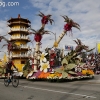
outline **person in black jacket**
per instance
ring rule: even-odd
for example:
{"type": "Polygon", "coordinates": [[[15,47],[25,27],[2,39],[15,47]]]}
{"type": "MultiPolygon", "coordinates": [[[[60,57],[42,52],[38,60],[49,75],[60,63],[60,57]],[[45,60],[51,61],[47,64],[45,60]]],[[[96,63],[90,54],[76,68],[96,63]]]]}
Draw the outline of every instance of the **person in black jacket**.
{"type": "Polygon", "coordinates": [[[12,71],[12,66],[16,69],[17,69],[14,64],[12,60],[13,59],[9,59],[7,63],[6,64],[6,73],[8,77],[9,80],[10,78],[11,73],[12,75],[13,69],[12,71]]]}

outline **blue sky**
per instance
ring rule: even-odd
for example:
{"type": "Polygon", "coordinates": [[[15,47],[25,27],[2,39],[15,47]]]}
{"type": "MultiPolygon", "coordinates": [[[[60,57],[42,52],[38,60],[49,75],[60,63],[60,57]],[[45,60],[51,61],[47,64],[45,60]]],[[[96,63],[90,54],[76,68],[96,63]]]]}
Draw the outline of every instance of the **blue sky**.
{"type": "MultiPolygon", "coordinates": [[[[39,13],[39,10],[45,14],[51,14],[52,16],[52,20],[53,18],[55,22],[56,23],[52,25],[51,26],[49,22],[45,27],[45,29],[53,32],[57,34],[57,39],[63,30],[63,27],[65,23],[63,18],[59,15],[66,15],[71,18],[76,22],[80,24],[81,28],[81,31],[77,30],[79,29],[72,28],[73,37],[69,36],[69,31],[65,36],[60,43],[60,46],[62,49],[65,44],[68,45],[76,46],[75,42],[72,40],[75,40],[77,38],[81,39],[84,44],[89,46],[91,48],[96,47],[96,43],[100,41],[100,0],[0,0],[0,31],[0,35],[5,34],[9,31],[9,28],[7,26],[7,20],[11,18],[15,18],[20,14],[22,18],[28,18],[31,22],[32,29],[33,28],[37,30],[41,27],[41,18],[38,16],[35,15],[39,13]],[[3,7],[1,4],[1,3],[5,2],[6,4],[9,2],[18,2],[19,4],[20,5],[14,6],[7,6],[3,7]]],[[[54,35],[52,34],[50,35],[45,35],[43,36],[41,49],[42,49],[48,46],[52,47],[54,40],[54,35]]],[[[1,44],[0,42],[0,48],[4,42],[3,40],[1,44]]],[[[32,40],[33,40],[33,35],[29,38],[32,40]]],[[[6,47],[2,49],[2,50],[6,51],[6,47]]],[[[3,55],[1,54],[0,54],[1,56],[3,55]]],[[[35,42],[34,45],[35,47],[35,42]]]]}

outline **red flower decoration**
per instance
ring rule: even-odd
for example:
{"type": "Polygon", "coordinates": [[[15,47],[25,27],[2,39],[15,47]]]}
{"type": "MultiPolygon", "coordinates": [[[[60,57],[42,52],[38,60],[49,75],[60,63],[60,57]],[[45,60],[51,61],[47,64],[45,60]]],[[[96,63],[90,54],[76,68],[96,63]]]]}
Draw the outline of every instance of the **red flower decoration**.
{"type": "Polygon", "coordinates": [[[34,38],[36,42],[40,42],[42,38],[42,35],[40,34],[35,34],[34,38]]]}
{"type": "Polygon", "coordinates": [[[41,19],[42,24],[47,24],[48,22],[48,18],[49,17],[45,16],[41,19]]]}
{"type": "Polygon", "coordinates": [[[55,65],[55,61],[54,60],[56,56],[56,55],[57,54],[54,53],[50,54],[50,66],[54,66],[55,65]]]}
{"type": "Polygon", "coordinates": [[[69,31],[71,31],[72,25],[67,23],[67,24],[64,25],[64,30],[69,31]]]}

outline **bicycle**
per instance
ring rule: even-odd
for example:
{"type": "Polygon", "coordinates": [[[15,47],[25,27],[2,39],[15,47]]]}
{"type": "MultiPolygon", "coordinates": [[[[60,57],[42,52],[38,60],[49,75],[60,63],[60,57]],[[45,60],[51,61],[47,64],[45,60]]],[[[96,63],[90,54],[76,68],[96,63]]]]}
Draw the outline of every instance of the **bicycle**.
{"type": "Polygon", "coordinates": [[[5,72],[4,84],[7,88],[11,82],[12,84],[13,87],[17,87],[19,84],[19,79],[17,75],[16,76],[16,72],[18,72],[17,69],[15,73],[15,70],[13,70],[13,74],[12,72],[11,77],[9,81],[7,74],[5,72]]]}

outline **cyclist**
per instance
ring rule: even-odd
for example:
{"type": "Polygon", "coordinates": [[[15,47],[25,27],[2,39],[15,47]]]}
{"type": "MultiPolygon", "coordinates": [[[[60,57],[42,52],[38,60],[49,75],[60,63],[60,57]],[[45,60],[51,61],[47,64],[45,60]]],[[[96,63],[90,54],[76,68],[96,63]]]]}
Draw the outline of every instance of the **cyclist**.
{"type": "Polygon", "coordinates": [[[13,59],[9,59],[7,63],[6,64],[6,73],[8,78],[8,82],[12,81],[10,79],[10,75],[13,73],[12,66],[17,70],[17,69],[12,60],[13,59]]]}

